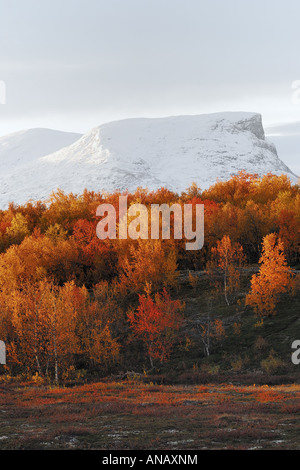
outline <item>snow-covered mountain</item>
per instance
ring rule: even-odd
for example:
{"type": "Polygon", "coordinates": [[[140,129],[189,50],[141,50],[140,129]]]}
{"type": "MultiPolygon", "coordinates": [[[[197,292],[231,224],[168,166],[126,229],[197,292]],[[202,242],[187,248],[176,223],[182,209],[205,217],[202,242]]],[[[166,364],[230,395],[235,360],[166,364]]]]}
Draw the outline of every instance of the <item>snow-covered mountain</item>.
{"type": "MultiPolygon", "coordinates": [[[[60,149],[49,154],[49,140],[43,145],[42,130],[26,131],[37,135],[32,140],[32,146],[24,147],[21,142],[18,149],[10,150],[10,163],[3,172],[5,143],[11,140],[10,149],[13,148],[12,136],[0,138],[0,207],[5,208],[10,200],[22,204],[31,198],[35,200],[47,198],[51,192],[59,187],[67,192],[81,193],[85,188],[97,191],[103,190],[126,189],[133,190],[139,186],[154,189],[164,186],[179,192],[186,189],[193,181],[204,189],[215,182],[217,178],[225,180],[242,169],[262,175],[271,172],[278,174],[286,173],[295,183],[298,177],[279,159],[274,144],[265,139],[261,116],[254,113],[235,113],[183,116],[153,119],[143,118],[129,119],[105,124],[95,128],[67,146],[63,143],[60,149]]],[[[64,138],[72,140],[76,135],[65,134],[64,138]]],[[[21,135],[15,134],[18,140],[21,135]]]]}
{"type": "Polygon", "coordinates": [[[82,134],[64,132],[47,129],[31,129],[29,130],[20,131],[0,138],[0,180],[3,184],[5,174],[11,174],[11,171],[17,170],[31,163],[34,163],[41,157],[70,145],[80,138],[82,134]]]}

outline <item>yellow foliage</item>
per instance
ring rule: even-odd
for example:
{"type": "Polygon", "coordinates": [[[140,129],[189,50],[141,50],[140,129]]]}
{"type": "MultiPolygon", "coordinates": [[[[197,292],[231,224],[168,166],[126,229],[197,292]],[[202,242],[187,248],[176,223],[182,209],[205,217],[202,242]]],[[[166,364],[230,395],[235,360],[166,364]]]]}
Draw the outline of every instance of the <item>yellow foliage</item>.
{"type": "Polygon", "coordinates": [[[293,274],[291,269],[287,264],[284,252],[284,247],[280,238],[277,239],[276,234],[272,233],[264,238],[262,254],[260,260],[260,269],[258,274],[253,275],[251,282],[251,288],[249,293],[246,298],[246,305],[252,306],[257,314],[262,316],[267,315],[271,315],[275,313],[276,304],[279,298],[280,294],[284,293],[293,288],[294,284],[293,274]]]}

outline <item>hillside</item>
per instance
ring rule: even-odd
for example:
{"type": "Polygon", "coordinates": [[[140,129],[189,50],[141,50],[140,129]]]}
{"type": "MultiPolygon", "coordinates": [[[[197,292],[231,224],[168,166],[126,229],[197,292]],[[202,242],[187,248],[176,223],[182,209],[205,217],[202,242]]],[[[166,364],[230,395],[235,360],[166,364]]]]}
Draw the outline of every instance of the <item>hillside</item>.
{"type": "Polygon", "coordinates": [[[185,322],[180,336],[181,340],[186,334],[192,341],[184,348],[184,340],[175,350],[171,361],[162,368],[160,372],[162,379],[169,383],[194,383],[230,381],[232,383],[276,384],[284,381],[291,382],[298,382],[300,378],[300,366],[294,365],[291,360],[292,346],[293,341],[300,339],[300,322],[299,315],[300,297],[299,292],[294,296],[284,296],[278,305],[274,316],[266,317],[261,325],[251,309],[244,306],[244,298],[250,287],[250,281],[252,274],[258,269],[254,267],[243,270],[242,279],[242,288],[239,298],[241,302],[226,306],[223,294],[216,294],[215,289],[211,286],[207,274],[192,272],[196,282],[192,287],[186,274],[181,277],[179,298],[186,303],[185,322]],[[225,329],[225,335],[222,341],[212,342],[209,358],[205,353],[198,325],[207,325],[208,314],[212,323],[217,319],[222,321],[225,329]],[[235,323],[239,328],[235,329],[235,323]]]}
{"type": "Polygon", "coordinates": [[[41,157],[70,145],[81,137],[81,134],[64,132],[48,129],[30,129],[27,130],[16,132],[0,138],[0,171],[1,177],[18,168],[20,169],[23,165],[33,164],[41,157]]]}

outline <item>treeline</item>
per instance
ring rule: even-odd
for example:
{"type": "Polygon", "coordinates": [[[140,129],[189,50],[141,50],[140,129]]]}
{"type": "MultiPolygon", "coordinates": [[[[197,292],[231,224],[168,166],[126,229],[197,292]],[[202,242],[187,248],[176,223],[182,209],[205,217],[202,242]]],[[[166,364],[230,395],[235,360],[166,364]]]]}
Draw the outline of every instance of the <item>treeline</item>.
{"type": "MultiPolygon", "coordinates": [[[[248,264],[257,263],[260,257],[262,239],[270,233],[277,233],[284,243],[288,264],[299,265],[300,197],[300,185],[292,185],[288,177],[269,174],[261,178],[242,172],[225,182],[218,182],[203,192],[195,184],[179,195],[164,188],[154,191],[139,188],[133,193],[128,193],[128,204],[141,203],[150,207],[151,204],[205,204],[205,243],[202,251],[186,252],[184,240],[177,240],[164,244],[175,249],[177,262],[180,269],[204,269],[211,256],[211,249],[226,234],[235,242],[241,243],[248,264]]],[[[75,280],[76,284],[90,286],[103,279],[110,279],[118,275],[121,258],[127,255],[135,244],[130,240],[121,242],[108,240],[102,241],[96,238],[96,226],[100,219],[96,217],[96,210],[99,204],[108,203],[114,205],[118,217],[120,192],[98,193],[86,191],[81,195],[67,194],[59,190],[51,195],[48,202],[29,202],[21,207],[11,203],[8,209],[0,212],[0,253],[12,253],[9,248],[21,245],[25,239],[28,246],[33,245],[33,251],[40,250],[37,246],[42,239],[48,249],[41,250],[49,254],[44,267],[53,276],[56,283],[75,280]],[[65,252],[63,257],[59,250],[65,252]]]]}
{"type": "MultiPolygon", "coordinates": [[[[226,280],[225,298],[228,304],[238,285],[238,267],[242,264],[257,264],[264,254],[263,241],[277,253],[277,258],[284,254],[283,267],[299,265],[300,201],[300,187],[292,184],[286,176],[267,175],[262,178],[241,172],[226,182],[219,182],[204,191],[194,185],[180,195],[163,188],[156,191],[138,189],[133,193],[127,193],[128,204],[141,203],[149,207],[153,204],[201,204],[205,205],[205,244],[201,251],[185,251],[185,240],[99,240],[96,235],[96,210],[99,204],[108,203],[113,204],[118,214],[120,192],[98,193],[86,191],[81,195],[66,194],[58,189],[47,202],[29,202],[21,207],[11,203],[8,209],[0,213],[0,338],[6,342],[8,351],[8,367],[15,372],[34,371],[57,378],[69,370],[76,368],[101,370],[104,374],[122,359],[122,352],[132,343],[134,334],[139,337],[150,360],[164,361],[168,359],[174,339],[182,321],[183,304],[170,298],[169,290],[177,285],[178,270],[207,270],[213,281],[215,272],[216,285],[220,283],[220,269],[226,280]]],[[[253,282],[253,295],[247,302],[263,313],[266,304],[254,291],[259,285],[259,279],[253,282]]]]}

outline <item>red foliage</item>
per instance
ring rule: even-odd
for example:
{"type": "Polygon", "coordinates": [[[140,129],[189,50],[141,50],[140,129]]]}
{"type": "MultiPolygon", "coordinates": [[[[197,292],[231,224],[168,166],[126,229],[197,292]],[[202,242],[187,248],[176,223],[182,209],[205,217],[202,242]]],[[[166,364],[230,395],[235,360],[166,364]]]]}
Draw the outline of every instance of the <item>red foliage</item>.
{"type": "Polygon", "coordinates": [[[151,363],[153,359],[159,359],[162,363],[168,359],[174,343],[176,331],[180,328],[183,319],[181,313],[184,306],[179,300],[172,301],[168,292],[164,289],[162,294],[156,293],[154,301],[148,292],[146,295],[139,295],[139,305],[136,311],[130,311],[128,314],[129,321],[135,333],[140,336],[146,345],[151,363]]]}

